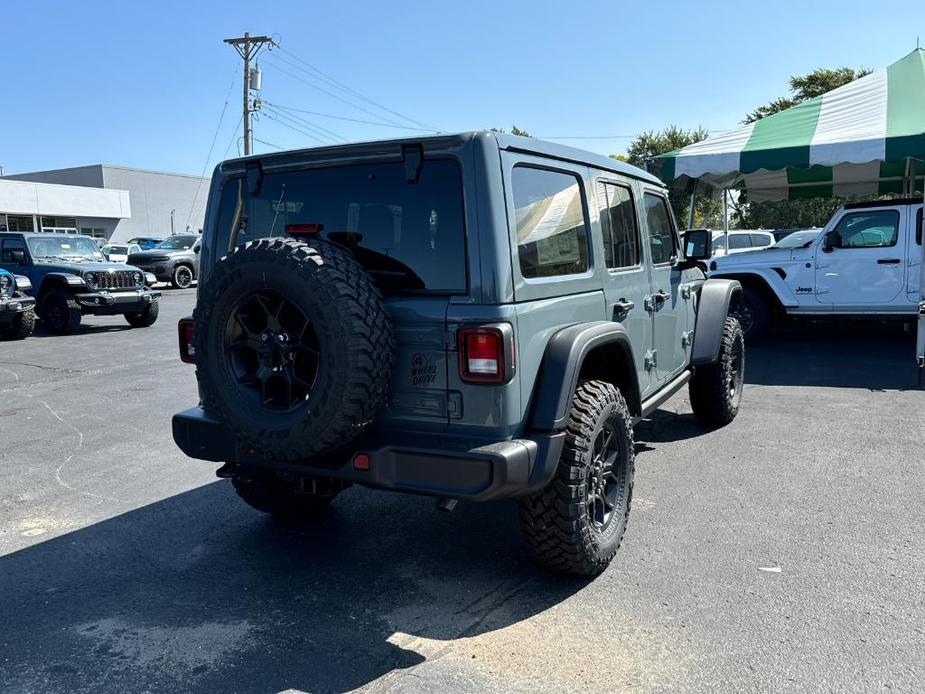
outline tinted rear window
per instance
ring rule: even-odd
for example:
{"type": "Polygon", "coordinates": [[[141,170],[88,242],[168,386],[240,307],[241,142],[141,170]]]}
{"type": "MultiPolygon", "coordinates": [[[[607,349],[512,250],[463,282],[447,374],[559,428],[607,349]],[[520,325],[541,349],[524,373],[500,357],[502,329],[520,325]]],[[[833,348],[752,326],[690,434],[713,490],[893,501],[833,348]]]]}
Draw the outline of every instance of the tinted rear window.
{"type": "Polygon", "coordinates": [[[467,287],[464,218],[460,167],[453,160],[424,160],[417,183],[408,183],[403,162],[354,165],[265,174],[257,197],[248,195],[243,179],[231,179],[225,185],[222,197],[218,234],[219,247],[228,249],[258,238],[299,234],[307,240],[317,236],[349,248],[384,291],[465,292],[467,287]]]}

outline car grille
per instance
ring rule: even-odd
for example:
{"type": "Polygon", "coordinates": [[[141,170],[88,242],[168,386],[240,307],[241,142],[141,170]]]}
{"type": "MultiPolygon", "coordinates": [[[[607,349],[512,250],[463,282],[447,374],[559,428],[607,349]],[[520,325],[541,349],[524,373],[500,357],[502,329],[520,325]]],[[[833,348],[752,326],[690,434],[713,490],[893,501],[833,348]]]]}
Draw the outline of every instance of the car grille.
{"type": "Polygon", "coordinates": [[[169,260],[169,257],[160,255],[156,256],[132,254],[127,258],[127,263],[131,265],[148,265],[157,262],[165,262],[169,260]]]}
{"type": "Polygon", "coordinates": [[[137,271],[120,270],[113,272],[94,272],[88,273],[87,277],[90,281],[90,286],[95,289],[131,289],[140,288],[143,283],[143,276],[137,271]]]}

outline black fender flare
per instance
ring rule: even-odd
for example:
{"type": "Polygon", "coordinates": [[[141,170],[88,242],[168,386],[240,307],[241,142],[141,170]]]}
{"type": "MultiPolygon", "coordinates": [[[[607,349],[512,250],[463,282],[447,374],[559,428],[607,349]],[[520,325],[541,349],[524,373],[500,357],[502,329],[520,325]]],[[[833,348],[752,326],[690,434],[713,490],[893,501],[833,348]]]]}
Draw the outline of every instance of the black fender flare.
{"type": "Polygon", "coordinates": [[[38,298],[43,297],[51,288],[62,288],[68,290],[78,290],[86,286],[81,278],[79,283],[72,283],[69,278],[78,277],[67,273],[55,272],[51,272],[44,275],[41,279],[41,283],[34,295],[38,298]]]}
{"type": "Polygon", "coordinates": [[[691,354],[691,365],[715,363],[718,358],[725,320],[733,303],[741,297],[742,289],[741,284],[736,280],[711,278],[703,282],[698,295],[694,338],[691,354]]]}
{"type": "Polygon", "coordinates": [[[538,431],[561,431],[567,424],[572,400],[585,359],[595,349],[605,346],[610,346],[621,351],[626,367],[624,377],[628,384],[625,388],[633,392],[623,392],[632,413],[638,414],[640,406],[638,380],[630,339],[623,325],[612,321],[597,321],[573,325],[560,330],[552,336],[547,344],[533,391],[532,404],[528,421],[529,428],[538,431]]]}

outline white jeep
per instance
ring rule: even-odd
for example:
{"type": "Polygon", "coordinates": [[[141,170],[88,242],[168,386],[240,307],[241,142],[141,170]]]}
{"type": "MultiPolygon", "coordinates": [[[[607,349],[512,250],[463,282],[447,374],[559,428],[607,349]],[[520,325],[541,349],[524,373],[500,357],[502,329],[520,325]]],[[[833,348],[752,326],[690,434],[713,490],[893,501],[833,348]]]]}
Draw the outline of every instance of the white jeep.
{"type": "Polygon", "coordinates": [[[747,339],[753,341],[762,335],[775,318],[784,316],[839,317],[864,316],[912,321],[919,315],[923,294],[922,198],[846,204],[838,210],[815,239],[795,248],[772,248],[715,258],[709,263],[709,276],[739,280],[744,289],[738,317],[747,339]]]}

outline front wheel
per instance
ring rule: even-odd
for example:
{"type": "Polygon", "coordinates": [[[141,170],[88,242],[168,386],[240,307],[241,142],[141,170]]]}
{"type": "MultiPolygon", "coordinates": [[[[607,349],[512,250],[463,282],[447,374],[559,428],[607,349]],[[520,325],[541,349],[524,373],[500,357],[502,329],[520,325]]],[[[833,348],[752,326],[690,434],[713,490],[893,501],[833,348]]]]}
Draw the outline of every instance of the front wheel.
{"type": "Polygon", "coordinates": [[[762,295],[750,288],[744,287],[740,302],[730,312],[738,321],[741,326],[745,340],[750,344],[758,341],[769,329],[771,321],[771,311],[767,301],[762,295]]]}
{"type": "Polygon", "coordinates": [[[192,284],[194,277],[192,269],[188,266],[184,265],[179,265],[174,269],[171,281],[172,285],[176,288],[183,289],[189,288],[192,284]]]}
{"type": "Polygon", "coordinates": [[[130,326],[136,328],[149,327],[156,322],[159,312],[159,302],[153,299],[141,312],[126,314],[125,317],[130,326]]]}
{"type": "Polygon", "coordinates": [[[326,513],[336,495],[343,489],[343,485],[328,481],[305,479],[294,482],[288,482],[270,474],[261,475],[252,474],[232,476],[232,483],[238,495],[250,506],[262,512],[287,521],[304,521],[317,519],[326,513]]]}
{"type": "Polygon", "coordinates": [[[737,414],[741,403],[744,380],[745,352],[743,331],[735,317],[727,317],[725,321],[718,360],[714,363],[697,367],[689,384],[689,394],[693,412],[698,419],[709,426],[723,426],[733,421],[737,414]]]}
{"type": "Polygon", "coordinates": [[[67,334],[75,331],[81,324],[82,312],[78,303],[65,289],[52,289],[46,294],[41,303],[41,313],[43,320],[52,332],[59,334],[67,334]]]}
{"type": "Polygon", "coordinates": [[[540,563],[552,569],[579,575],[597,575],[606,568],[618,549],[625,531],[632,497],[635,456],[632,421],[626,402],[619,390],[609,383],[591,380],[581,383],[574,394],[565,443],[555,477],[545,489],[519,500],[521,526],[540,563]]]}
{"type": "MultiPolygon", "coordinates": [[[[0,340],[20,340],[28,337],[34,332],[35,318],[34,312],[31,308],[15,316],[12,320],[5,324],[0,324],[0,340]]],[[[23,298],[22,293],[16,293],[13,299],[23,298]]]]}

